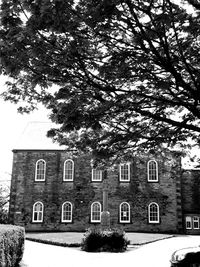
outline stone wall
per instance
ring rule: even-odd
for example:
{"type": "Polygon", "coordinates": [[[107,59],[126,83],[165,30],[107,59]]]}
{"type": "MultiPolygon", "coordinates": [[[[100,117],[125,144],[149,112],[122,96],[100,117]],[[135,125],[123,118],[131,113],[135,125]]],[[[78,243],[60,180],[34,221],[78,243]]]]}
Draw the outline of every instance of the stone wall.
{"type": "Polygon", "coordinates": [[[200,234],[200,226],[199,229],[194,229],[193,226],[193,219],[194,217],[198,217],[200,221],[200,170],[196,169],[192,169],[194,170],[184,170],[182,176],[182,181],[181,185],[182,193],[182,202],[183,222],[184,228],[186,233],[189,234],[200,234]],[[191,229],[187,229],[186,226],[186,218],[188,215],[191,219],[191,229]]]}
{"type": "MultiPolygon", "coordinates": [[[[91,158],[88,156],[82,156],[76,157],[71,153],[66,151],[52,150],[47,151],[35,150],[15,150],[13,154],[13,170],[11,188],[11,198],[9,215],[11,223],[25,226],[28,231],[83,231],[90,227],[98,227],[99,225],[90,222],[90,205],[95,201],[103,202],[103,182],[91,182],[91,158]],[[74,182],[69,182],[63,181],[63,165],[65,160],[70,158],[74,160],[75,171],[74,182]],[[73,205],[73,218],[72,223],[61,223],[61,206],[66,201],[70,201],[73,205]],[[46,174],[46,180],[42,182],[35,182],[35,165],[38,159],[44,159],[47,165],[46,174]],[[33,204],[37,201],[41,201],[44,205],[44,218],[42,223],[32,223],[32,212],[33,204]]],[[[175,153],[161,153],[158,155],[139,155],[131,160],[131,177],[130,182],[119,182],[119,165],[116,164],[103,172],[103,181],[107,180],[108,192],[108,208],[110,215],[111,227],[119,227],[123,228],[127,231],[162,232],[180,232],[182,228],[181,198],[176,196],[180,193],[180,183],[181,171],[180,156],[175,153]],[[156,159],[158,163],[159,177],[159,181],[154,183],[147,182],[147,162],[152,159],[156,159]],[[152,202],[157,202],[160,208],[160,223],[151,225],[148,221],[148,205],[152,202]],[[123,202],[129,202],[131,210],[131,219],[130,223],[122,224],[119,221],[119,205],[123,202]]]]}
{"type": "Polygon", "coordinates": [[[182,185],[183,211],[185,213],[200,213],[200,170],[186,170],[183,172],[182,179],[182,185]]]}

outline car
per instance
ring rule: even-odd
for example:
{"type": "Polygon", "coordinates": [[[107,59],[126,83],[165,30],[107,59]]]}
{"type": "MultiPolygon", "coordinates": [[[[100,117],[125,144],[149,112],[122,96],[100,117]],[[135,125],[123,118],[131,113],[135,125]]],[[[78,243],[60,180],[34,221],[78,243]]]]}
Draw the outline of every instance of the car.
{"type": "Polygon", "coordinates": [[[171,257],[171,267],[200,267],[200,246],[196,246],[198,247],[191,247],[180,249],[174,252],[171,257]]]}

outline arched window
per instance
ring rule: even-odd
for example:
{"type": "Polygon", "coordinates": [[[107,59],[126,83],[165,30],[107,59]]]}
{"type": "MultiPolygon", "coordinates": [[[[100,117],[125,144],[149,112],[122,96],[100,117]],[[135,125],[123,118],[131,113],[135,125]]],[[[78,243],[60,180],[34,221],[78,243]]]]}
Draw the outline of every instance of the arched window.
{"type": "Polygon", "coordinates": [[[94,202],[93,204],[92,202],[91,209],[91,222],[100,222],[101,220],[101,204],[98,202],[94,202]]]}
{"type": "Polygon", "coordinates": [[[72,222],[72,203],[70,202],[66,202],[62,204],[62,222],[72,222]]]}
{"type": "Polygon", "coordinates": [[[46,166],[46,162],[42,159],[41,159],[36,162],[35,177],[35,181],[45,181],[46,166]]]}
{"type": "Polygon", "coordinates": [[[124,202],[120,204],[120,223],[129,223],[130,221],[130,205],[126,202],[124,202]]]}
{"type": "Polygon", "coordinates": [[[36,202],[33,206],[33,214],[32,221],[35,222],[42,222],[43,220],[43,208],[44,210],[43,203],[41,202],[36,202]]]}
{"type": "Polygon", "coordinates": [[[64,171],[63,180],[66,181],[73,181],[74,177],[74,164],[73,160],[69,159],[65,161],[64,164],[64,171]]]}
{"type": "Polygon", "coordinates": [[[148,160],[147,168],[148,178],[148,182],[158,182],[158,165],[156,161],[154,160],[150,160],[149,162],[148,160]]]}
{"type": "Polygon", "coordinates": [[[150,203],[148,207],[148,215],[149,223],[159,223],[159,205],[157,203],[153,202],[154,203],[150,203]]]}
{"type": "Polygon", "coordinates": [[[119,165],[120,173],[120,182],[129,182],[130,180],[130,163],[123,163],[119,165]]]}

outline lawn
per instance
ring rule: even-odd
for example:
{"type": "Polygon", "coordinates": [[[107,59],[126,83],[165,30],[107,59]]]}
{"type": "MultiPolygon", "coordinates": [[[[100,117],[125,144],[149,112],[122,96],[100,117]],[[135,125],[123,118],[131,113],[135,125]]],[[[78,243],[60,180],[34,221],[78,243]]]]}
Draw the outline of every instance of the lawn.
{"type": "MultiPolygon", "coordinates": [[[[48,232],[50,233],[26,233],[26,239],[43,243],[51,244],[69,247],[73,247],[80,246],[82,240],[84,236],[84,233],[70,232],[58,232],[54,233],[48,232]]],[[[130,244],[133,245],[141,245],[168,238],[172,237],[172,235],[163,234],[147,233],[126,233],[126,236],[129,241],[130,239],[130,244]]]]}
{"type": "Polygon", "coordinates": [[[26,238],[27,240],[36,241],[43,243],[51,244],[56,245],[64,246],[69,247],[73,247],[80,246],[83,237],[83,233],[69,232],[52,232],[54,233],[48,232],[50,233],[26,233],[26,238]]]}

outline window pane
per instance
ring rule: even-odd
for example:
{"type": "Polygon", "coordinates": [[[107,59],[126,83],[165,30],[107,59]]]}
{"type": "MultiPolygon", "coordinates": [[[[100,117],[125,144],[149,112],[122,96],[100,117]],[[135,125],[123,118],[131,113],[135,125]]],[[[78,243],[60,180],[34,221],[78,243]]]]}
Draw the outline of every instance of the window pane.
{"type": "Polygon", "coordinates": [[[193,218],[193,228],[195,229],[199,229],[199,218],[195,216],[193,218]]]}
{"type": "Polygon", "coordinates": [[[37,212],[34,212],[34,221],[37,221],[37,212]]]}
{"type": "Polygon", "coordinates": [[[159,222],[159,208],[157,204],[153,203],[154,204],[150,204],[149,209],[149,222],[155,223],[159,222]]]}
{"type": "Polygon", "coordinates": [[[121,164],[120,167],[120,180],[123,181],[129,181],[130,179],[130,164],[126,163],[127,164],[121,164]]]}
{"type": "Polygon", "coordinates": [[[65,221],[71,221],[72,219],[72,204],[70,203],[66,203],[63,205],[62,216],[62,220],[65,221]]]}
{"type": "Polygon", "coordinates": [[[157,165],[156,161],[152,161],[154,160],[148,162],[148,180],[151,181],[157,181],[158,179],[158,174],[157,165]]]}
{"type": "Polygon", "coordinates": [[[37,212],[42,211],[42,207],[41,203],[37,203],[35,206],[35,211],[37,212]]]}
{"type": "Polygon", "coordinates": [[[91,221],[93,221],[100,222],[101,216],[101,207],[100,203],[94,203],[92,204],[91,215],[91,221]]]}
{"type": "Polygon", "coordinates": [[[124,203],[120,205],[120,221],[123,222],[129,222],[130,218],[130,208],[128,204],[129,203],[124,203]]]}
{"type": "Polygon", "coordinates": [[[93,169],[92,172],[92,181],[101,181],[102,179],[102,170],[93,169]]]}
{"type": "Polygon", "coordinates": [[[42,219],[42,212],[38,212],[38,220],[41,221],[42,219]]]}
{"type": "Polygon", "coordinates": [[[64,168],[65,171],[64,176],[64,180],[73,180],[73,161],[69,160],[68,159],[65,163],[65,167],[64,168]]]}
{"type": "Polygon", "coordinates": [[[186,229],[191,229],[192,227],[192,218],[188,216],[186,218],[186,229]]]}
{"type": "Polygon", "coordinates": [[[40,202],[36,203],[35,203],[33,207],[33,221],[36,222],[42,222],[43,216],[43,207],[42,203],[38,203],[40,202]]]}
{"type": "Polygon", "coordinates": [[[44,180],[45,178],[45,161],[43,160],[39,160],[36,164],[36,180],[44,180]]]}

